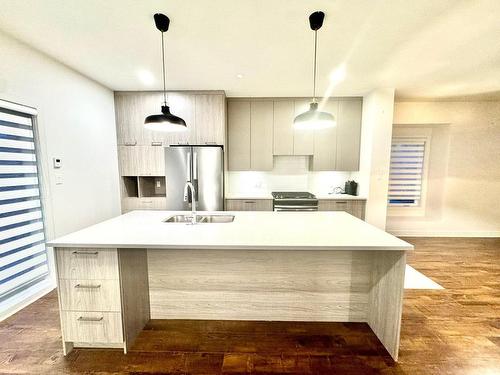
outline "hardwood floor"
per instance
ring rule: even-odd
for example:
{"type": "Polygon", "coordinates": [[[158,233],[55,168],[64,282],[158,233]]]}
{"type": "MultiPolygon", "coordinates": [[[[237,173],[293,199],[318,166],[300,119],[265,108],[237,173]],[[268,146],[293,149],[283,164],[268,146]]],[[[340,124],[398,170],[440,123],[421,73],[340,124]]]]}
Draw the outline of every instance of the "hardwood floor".
{"type": "Polygon", "coordinates": [[[226,321],[152,321],[139,336],[130,353],[124,356],[120,350],[75,350],[65,359],[62,354],[56,293],[51,293],[0,324],[0,374],[133,374],[170,373],[209,374],[273,373],[302,374],[500,374],[500,239],[422,239],[412,238],[407,240],[416,245],[416,251],[408,257],[408,263],[443,286],[446,290],[405,290],[400,356],[399,362],[395,364],[366,324],[340,323],[305,323],[226,321]]]}

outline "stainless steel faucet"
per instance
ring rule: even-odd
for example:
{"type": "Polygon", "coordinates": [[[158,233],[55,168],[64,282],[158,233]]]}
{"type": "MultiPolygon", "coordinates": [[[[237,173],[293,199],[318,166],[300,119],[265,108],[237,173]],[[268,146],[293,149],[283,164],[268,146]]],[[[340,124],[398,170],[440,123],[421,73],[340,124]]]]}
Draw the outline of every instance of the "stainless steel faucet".
{"type": "Polygon", "coordinates": [[[189,190],[191,191],[191,195],[192,199],[191,198],[192,207],[192,211],[191,224],[195,224],[197,223],[196,204],[196,194],[195,189],[193,185],[190,181],[187,181],[184,188],[184,201],[187,202],[188,200],[189,195],[188,194],[189,190]]]}

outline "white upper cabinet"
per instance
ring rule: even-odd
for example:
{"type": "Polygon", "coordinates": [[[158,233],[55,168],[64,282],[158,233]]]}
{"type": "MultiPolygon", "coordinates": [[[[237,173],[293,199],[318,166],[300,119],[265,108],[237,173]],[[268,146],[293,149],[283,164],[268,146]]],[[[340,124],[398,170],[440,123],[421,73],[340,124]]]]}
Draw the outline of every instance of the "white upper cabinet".
{"type": "Polygon", "coordinates": [[[318,171],[355,171],[359,170],[362,98],[333,98],[326,100],[321,109],[334,115],[337,123],[336,127],[319,130],[296,130],[293,126],[293,121],[296,115],[303,113],[309,109],[310,99],[256,99],[236,99],[228,101],[228,124],[229,170],[273,170],[273,155],[300,155],[311,156],[311,170],[318,171]]]}
{"type": "Polygon", "coordinates": [[[352,99],[344,99],[339,101],[338,117],[337,124],[337,142],[336,165],[335,170],[340,171],[359,171],[360,148],[362,109],[362,98],[354,98],[352,99]]]}
{"type": "Polygon", "coordinates": [[[228,166],[229,170],[241,171],[250,170],[250,115],[250,101],[228,101],[228,166]]]}
{"type": "MultiPolygon", "coordinates": [[[[293,129],[294,133],[294,155],[313,155],[314,149],[314,132],[310,130],[297,129],[293,129]]],[[[310,104],[311,100],[307,99],[301,99],[299,100],[295,100],[295,115],[294,117],[305,112],[310,108],[310,104]]],[[[293,126],[293,120],[290,126],[294,127],[293,126]]]]}
{"type": "Polygon", "coordinates": [[[268,100],[269,101],[252,101],[250,104],[251,109],[250,118],[250,151],[251,159],[250,166],[252,170],[265,171],[273,169],[273,102],[268,100]]]}
{"type": "MultiPolygon", "coordinates": [[[[336,170],[337,146],[337,127],[332,127],[326,129],[314,130],[313,155],[311,169],[315,171],[329,171],[336,170]]],[[[338,110],[339,104],[338,100],[332,99],[326,101],[320,110],[331,113],[336,119],[338,124],[338,110]]]]}
{"type": "Polygon", "coordinates": [[[276,100],[274,103],[274,140],[273,151],[274,155],[293,155],[294,149],[294,135],[293,122],[295,115],[295,108],[293,100],[276,100]]]}

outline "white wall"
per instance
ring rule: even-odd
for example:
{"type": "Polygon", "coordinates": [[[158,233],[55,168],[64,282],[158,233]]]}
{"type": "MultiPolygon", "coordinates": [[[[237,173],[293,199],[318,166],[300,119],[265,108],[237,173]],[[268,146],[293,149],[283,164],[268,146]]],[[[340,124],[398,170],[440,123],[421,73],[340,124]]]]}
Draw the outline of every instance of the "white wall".
{"type": "Polygon", "coordinates": [[[424,217],[388,217],[387,230],[398,235],[441,236],[500,236],[500,101],[470,102],[462,102],[401,102],[395,104],[394,121],[398,128],[428,127],[432,129],[431,150],[429,162],[429,184],[424,217]]]}
{"type": "Polygon", "coordinates": [[[364,96],[363,104],[360,161],[360,170],[355,177],[359,181],[360,191],[360,195],[367,197],[365,220],[369,223],[385,230],[386,225],[387,200],[391,145],[393,112],[394,100],[394,89],[377,89],[364,96]]]}
{"type": "Polygon", "coordinates": [[[53,238],[114,216],[120,213],[118,167],[114,112],[113,92],[63,65],[0,32],[0,99],[11,101],[36,108],[38,112],[38,125],[41,161],[43,170],[44,208],[46,216],[46,226],[48,237],[53,238]],[[53,156],[62,159],[63,166],[60,170],[61,185],[56,184],[55,171],[51,166],[53,156]]]}
{"type": "Polygon", "coordinates": [[[332,191],[335,187],[339,186],[343,188],[345,181],[350,179],[351,172],[333,172],[328,171],[320,172],[314,172],[309,170],[309,156],[275,156],[274,161],[273,170],[265,172],[261,171],[247,171],[237,172],[235,171],[227,172],[227,177],[226,196],[270,196],[271,191],[306,191],[320,195],[325,195],[332,191]]]}

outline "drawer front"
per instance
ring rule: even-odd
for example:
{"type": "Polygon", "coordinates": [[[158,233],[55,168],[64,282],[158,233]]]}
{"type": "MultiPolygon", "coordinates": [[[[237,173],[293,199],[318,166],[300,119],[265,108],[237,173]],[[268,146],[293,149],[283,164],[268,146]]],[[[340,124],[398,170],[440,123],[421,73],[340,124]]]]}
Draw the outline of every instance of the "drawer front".
{"type": "Polygon", "coordinates": [[[114,312],[83,312],[61,311],[62,328],[64,333],[64,340],[67,341],[89,343],[119,343],[123,342],[121,314],[114,312]]]}
{"type": "Polygon", "coordinates": [[[59,279],[83,279],[92,280],[101,279],[110,280],[119,279],[117,249],[79,248],[56,248],[56,254],[59,279]]]}
{"type": "Polygon", "coordinates": [[[108,311],[121,312],[119,280],[105,280],[101,279],[93,280],[79,280],[59,279],[59,294],[61,302],[61,306],[62,310],[82,311],[108,311]]]}
{"type": "Polygon", "coordinates": [[[269,199],[242,200],[236,199],[227,199],[226,202],[226,211],[273,211],[273,201],[269,199]]]}

